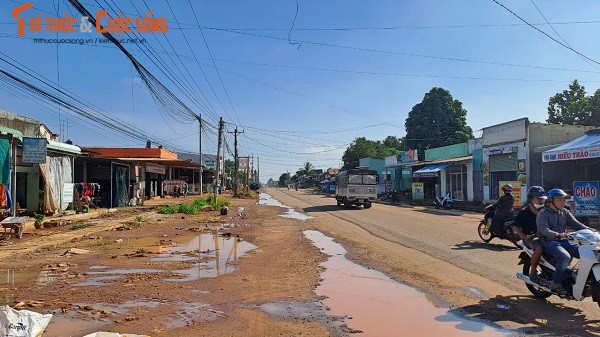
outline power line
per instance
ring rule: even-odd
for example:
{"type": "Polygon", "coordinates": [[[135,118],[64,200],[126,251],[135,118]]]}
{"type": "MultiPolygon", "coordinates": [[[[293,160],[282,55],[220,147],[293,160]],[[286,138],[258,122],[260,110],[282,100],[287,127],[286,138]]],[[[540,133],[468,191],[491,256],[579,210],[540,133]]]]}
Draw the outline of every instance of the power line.
{"type": "MultiPolygon", "coordinates": [[[[468,63],[485,64],[503,66],[538,69],[553,70],[563,70],[549,67],[535,66],[511,63],[496,62],[468,59],[429,55],[385,50],[361,47],[348,46],[336,44],[304,40],[295,40],[302,43],[321,46],[345,49],[385,54],[406,56],[422,58],[435,59],[449,61],[464,62],[468,63]]],[[[203,28],[243,35],[286,41],[288,39],[267,35],[243,32],[239,31],[216,28],[203,27],[203,28]]]]}
{"type": "Polygon", "coordinates": [[[581,57],[590,61],[596,64],[600,65],[600,63],[597,61],[583,54],[569,46],[556,39],[548,34],[537,27],[531,24],[520,16],[514,12],[498,1],[496,0],[491,0],[494,2],[516,17],[523,22],[537,31],[541,33],[553,41],[557,43],[567,49],[570,50],[575,53],[581,57]]]}
{"type": "MultiPolygon", "coordinates": [[[[540,9],[535,3],[534,0],[531,0],[531,2],[536,9],[548,25],[554,32],[567,46],[571,47],[568,43],[549,22],[546,17],[540,9]]],[[[598,69],[598,67],[592,63],[581,56],[578,56],[587,63],[598,69]]]]}
{"type": "Polygon", "coordinates": [[[238,122],[238,123],[242,124],[233,105],[220,73],[218,68],[215,63],[212,53],[210,49],[203,31],[200,27],[199,20],[198,22],[197,16],[191,2],[188,0],[188,2],[192,11],[195,20],[198,25],[201,34],[205,45],[209,54],[209,55],[219,79],[226,96],[231,107],[238,122]]]}
{"type": "MultiPolygon", "coordinates": [[[[505,24],[486,24],[454,25],[426,25],[374,27],[310,27],[300,28],[294,27],[294,31],[370,31],[368,30],[377,31],[413,30],[426,29],[437,29],[460,28],[490,28],[513,27],[519,27],[528,26],[527,24],[517,23],[509,23],[505,24]]],[[[226,27],[219,27],[203,26],[207,29],[217,29],[241,31],[289,31],[289,28],[248,28],[226,27]]],[[[600,20],[589,20],[587,21],[569,21],[553,22],[552,25],[594,24],[599,24],[600,20]]],[[[532,25],[539,26],[543,26],[548,23],[531,23],[532,25]]],[[[187,28],[179,28],[182,29],[194,29],[192,26],[187,28]]],[[[182,25],[186,25],[193,26],[190,24],[186,24],[182,23],[182,25]]]]}
{"type": "MultiPolygon", "coordinates": [[[[296,66],[276,64],[259,63],[255,62],[240,61],[217,59],[217,61],[231,63],[262,66],[266,67],[305,70],[329,72],[344,73],[366,75],[374,75],[391,76],[408,77],[431,78],[444,78],[455,79],[478,80],[511,81],[536,82],[572,82],[572,79],[559,80],[557,79],[538,79],[516,78],[479,77],[471,76],[432,75],[422,74],[397,73],[393,72],[382,72],[340,69],[296,66]]],[[[554,70],[558,70],[576,72],[600,73],[600,71],[584,70],[557,68],[551,68],[554,70]]],[[[587,82],[600,82],[596,80],[581,80],[587,82]]]]}

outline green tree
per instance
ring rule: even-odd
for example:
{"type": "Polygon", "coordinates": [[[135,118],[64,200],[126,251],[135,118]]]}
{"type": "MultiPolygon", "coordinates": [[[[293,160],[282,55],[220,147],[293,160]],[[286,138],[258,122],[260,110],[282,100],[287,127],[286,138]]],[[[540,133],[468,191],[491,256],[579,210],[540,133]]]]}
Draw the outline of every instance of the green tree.
{"type": "Polygon", "coordinates": [[[300,177],[306,177],[304,178],[313,177],[315,174],[314,169],[314,165],[311,163],[307,161],[308,162],[305,162],[303,167],[298,170],[297,173],[300,177]]]}
{"type": "Polygon", "coordinates": [[[589,118],[588,125],[599,126],[600,126],[600,89],[599,89],[595,91],[594,95],[593,95],[589,97],[591,106],[590,109],[590,114],[589,118]]]}
{"type": "Polygon", "coordinates": [[[466,119],[467,111],[462,107],[462,103],[458,100],[454,100],[449,91],[438,87],[434,87],[425,95],[421,103],[415,105],[409,113],[405,123],[406,132],[405,141],[408,148],[417,148],[421,154],[426,149],[461,143],[465,142],[473,137],[472,129],[466,124],[466,119]]]}
{"type": "MultiPolygon", "coordinates": [[[[372,157],[370,158],[383,159],[389,156],[396,156],[400,154],[400,150],[394,147],[390,147],[380,141],[367,140],[365,137],[359,137],[354,140],[345,151],[342,157],[344,163],[344,167],[349,168],[354,168],[358,166],[360,158],[372,157]]],[[[394,136],[388,136],[384,142],[391,145],[398,145],[395,141],[391,139],[394,136]]]]}
{"type": "Polygon", "coordinates": [[[383,141],[383,145],[384,145],[389,148],[398,149],[396,150],[401,151],[405,148],[403,148],[404,139],[402,138],[397,137],[393,136],[387,136],[383,141]]]}
{"type": "Polygon", "coordinates": [[[279,178],[279,186],[281,187],[285,187],[291,179],[289,173],[283,173],[279,178]]]}
{"type": "Polygon", "coordinates": [[[592,108],[592,99],[597,105],[599,102],[600,94],[595,93],[591,98],[586,96],[585,87],[579,84],[576,79],[569,85],[569,89],[556,94],[549,99],[548,112],[548,117],[547,122],[554,124],[581,125],[592,125],[592,110],[596,110],[600,107],[592,108]]]}

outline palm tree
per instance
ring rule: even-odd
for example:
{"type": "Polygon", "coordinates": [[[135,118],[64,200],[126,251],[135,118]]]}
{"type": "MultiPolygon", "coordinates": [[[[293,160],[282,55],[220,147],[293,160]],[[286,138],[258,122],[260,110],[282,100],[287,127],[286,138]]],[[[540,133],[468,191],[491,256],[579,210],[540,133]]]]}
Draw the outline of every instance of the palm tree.
{"type": "Polygon", "coordinates": [[[304,163],[304,167],[300,168],[299,170],[299,174],[300,176],[309,177],[313,175],[314,171],[314,166],[308,161],[304,163]]]}

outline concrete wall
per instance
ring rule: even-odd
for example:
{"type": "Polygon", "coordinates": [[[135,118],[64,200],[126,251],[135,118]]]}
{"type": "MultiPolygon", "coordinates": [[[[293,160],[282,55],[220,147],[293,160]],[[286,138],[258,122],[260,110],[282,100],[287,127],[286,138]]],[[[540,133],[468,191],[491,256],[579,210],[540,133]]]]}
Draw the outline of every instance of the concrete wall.
{"type": "Polygon", "coordinates": [[[1,125],[17,130],[21,131],[25,137],[40,137],[40,126],[41,122],[22,116],[11,113],[5,110],[0,110],[0,125],[1,125]]]}

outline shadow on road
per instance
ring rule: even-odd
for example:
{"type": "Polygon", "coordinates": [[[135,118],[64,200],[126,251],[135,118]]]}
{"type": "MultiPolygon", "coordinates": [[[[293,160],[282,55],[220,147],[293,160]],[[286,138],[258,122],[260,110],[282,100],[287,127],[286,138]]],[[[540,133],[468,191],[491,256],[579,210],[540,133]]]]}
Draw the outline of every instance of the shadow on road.
{"type": "MultiPolygon", "coordinates": [[[[561,336],[596,336],[600,331],[600,321],[587,319],[585,314],[579,309],[568,307],[558,303],[552,303],[552,296],[549,301],[536,298],[532,296],[513,295],[509,296],[498,296],[481,301],[477,304],[453,308],[447,314],[436,317],[436,320],[444,322],[456,322],[456,328],[473,331],[474,325],[464,321],[462,317],[470,319],[481,320],[492,322],[512,322],[528,326],[511,331],[527,335],[533,334],[542,336],[546,335],[561,336]]],[[[475,326],[476,330],[483,328],[475,326]]]]}
{"type": "Polygon", "coordinates": [[[479,241],[465,241],[462,243],[456,244],[450,249],[457,250],[480,249],[485,249],[493,251],[515,250],[519,250],[521,249],[511,245],[506,245],[494,243],[487,243],[479,241]]]}
{"type": "Polygon", "coordinates": [[[302,210],[307,213],[310,212],[328,212],[333,211],[352,210],[356,210],[361,209],[361,208],[354,206],[347,208],[342,206],[338,206],[334,204],[335,205],[328,205],[312,206],[303,208],[302,210]]]}
{"type": "Polygon", "coordinates": [[[459,211],[439,210],[420,209],[416,209],[413,211],[420,212],[430,214],[439,215],[458,216],[460,216],[464,214],[465,213],[460,213],[459,211]]]}

